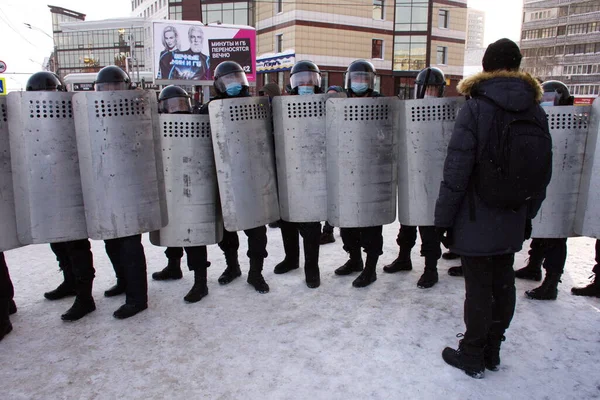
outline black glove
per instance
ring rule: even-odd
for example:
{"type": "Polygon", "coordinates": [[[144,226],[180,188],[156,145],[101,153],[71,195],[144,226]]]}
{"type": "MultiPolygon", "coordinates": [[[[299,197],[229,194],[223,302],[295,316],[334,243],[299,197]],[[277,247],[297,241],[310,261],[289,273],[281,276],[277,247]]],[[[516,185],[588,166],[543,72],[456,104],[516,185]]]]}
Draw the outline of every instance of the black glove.
{"type": "Polygon", "coordinates": [[[527,240],[531,238],[532,232],[532,220],[530,219],[526,219],[525,228],[524,239],[527,240]]]}
{"type": "Polygon", "coordinates": [[[444,246],[444,247],[449,248],[453,243],[454,242],[451,228],[443,227],[435,227],[435,231],[437,236],[439,240],[444,246]]]}

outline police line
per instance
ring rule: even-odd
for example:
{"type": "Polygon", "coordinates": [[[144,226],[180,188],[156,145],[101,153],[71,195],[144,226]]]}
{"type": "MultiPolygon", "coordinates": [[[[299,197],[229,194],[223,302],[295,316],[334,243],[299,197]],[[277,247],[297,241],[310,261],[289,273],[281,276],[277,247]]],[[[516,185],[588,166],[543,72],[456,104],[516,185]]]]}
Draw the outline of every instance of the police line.
{"type": "MultiPolygon", "coordinates": [[[[158,114],[155,93],[148,91],[136,91],[70,93],[52,92],[15,92],[0,100],[0,220],[0,251],[30,244],[66,241],[84,238],[107,239],[149,232],[152,243],[161,246],[189,246],[214,244],[221,240],[224,227],[231,231],[249,229],[282,219],[293,222],[327,221],[338,227],[356,227],[389,224],[397,220],[406,225],[431,226],[447,148],[457,114],[464,103],[464,98],[436,98],[417,100],[390,98],[343,98],[338,95],[276,96],[271,107],[267,97],[241,98],[211,101],[210,115],[158,114]]],[[[600,119],[600,101],[589,107],[546,107],[554,148],[553,177],[547,191],[547,197],[534,223],[534,237],[600,236],[600,181],[600,160],[596,160],[600,119]]]]}

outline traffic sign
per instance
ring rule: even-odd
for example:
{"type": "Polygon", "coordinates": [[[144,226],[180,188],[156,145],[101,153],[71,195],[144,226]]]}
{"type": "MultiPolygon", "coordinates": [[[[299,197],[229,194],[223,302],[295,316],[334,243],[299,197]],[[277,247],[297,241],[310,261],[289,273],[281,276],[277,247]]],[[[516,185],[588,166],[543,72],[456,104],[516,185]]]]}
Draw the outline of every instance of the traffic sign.
{"type": "Polygon", "coordinates": [[[6,63],[0,60],[0,73],[4,73],[6,71],[7,67],[6,63]]]}
{"type": "Polygon", "coordinates": [[[5,95],[7,94],[7,90],[6,85],[5,78],[1,77],[0,78],[0,96],[5,95]]]}

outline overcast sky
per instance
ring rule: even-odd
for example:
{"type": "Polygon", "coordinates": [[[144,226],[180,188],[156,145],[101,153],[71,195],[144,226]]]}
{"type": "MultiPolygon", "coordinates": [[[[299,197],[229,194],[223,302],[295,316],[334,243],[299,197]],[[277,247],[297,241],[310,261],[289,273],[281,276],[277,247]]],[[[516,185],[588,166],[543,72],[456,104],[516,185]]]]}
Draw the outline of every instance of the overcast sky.
{"type": "MultiPolygon", "coordinates": [[[[47,6],[48,1],[52,1],[52,5],[74,10],[86,14],[88,20],[111,18],[129,17],[131,9],[130,0],[107,0],[95,1],[67,0],[0,0],[0,60],[4,61],[8,67],[7,72],[32,73],[41,70],[41,65],[44,59],[51,53],[53,45],[52,40],[40,31],[27,28],[23,23],[28,23],[52,36],[52,32],[50,11],[47,6]]],[[[522,0],[469,0],[469,5],[486,12],[486,25],[485,38],[486,44],[502,37],[508,37],[517,41],[520,35],[522,0]]],[[[5,74],[8,88],[13,90],[21,88],[27,80],[28,75],[19,75],[5,74]]]]}

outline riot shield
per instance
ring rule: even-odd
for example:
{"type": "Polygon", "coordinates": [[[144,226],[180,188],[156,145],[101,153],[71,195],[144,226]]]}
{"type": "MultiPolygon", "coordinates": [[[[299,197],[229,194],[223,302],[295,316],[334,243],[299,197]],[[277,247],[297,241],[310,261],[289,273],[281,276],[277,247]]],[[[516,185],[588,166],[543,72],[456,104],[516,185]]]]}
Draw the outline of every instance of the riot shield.
{"type": "Polygon", "coordinates": [[[295,222],[306,222],[323,221],[327,219],[326,154],[326,100],[331,97],[346,97],[342,94],[318,94],[316,95],[290,96],[278,96],[273,99],[273,117],[279,201],[281,218],[286,221],[295,222]]]}
{"type": "Polygon", "coordinates": [[[9,140],[8,119],[8,111],[6,101],[6,97],[0,95],[0,222],[0,251],[4,251],[19,247],[21,246],[17,236],[16,218],[12,175],[12,171],[9,140]]]}
{"type": "Polygon", "coordinates": [[[448,146],[453,130],[456,117],[460,108],[464,103],[464,98],[457,97],[453,98],[434,98],[400,101],[398,127],[399,142],[398,159],[398,217],[401,224],[413,226],[434,226],[434,213],[436,200],[439,194],[440,184],[443,179],[443,170],[448,146]]]}
{"type": "Polygon", "coordinates": [[[53,243],[88,238],[87,234],[74,123],[71,100],[74,93],[56,92],[13,92],[8,95],[8,107],[10,112],[8,117],[17,227],[19,241],[24,244],[53,243]]]}
{"type": "Polygon", "coordinates": [[[247,97],[212,101],[209,106],[210,121],[220,197],[225,228],[229,231],[240,231],[260,226],[279,220],[279,210],[277,194],[271,114],[268,97],[247,97]]]}
{"type": "Polygon", "coordinates": [[[548,121],[553,144],[553,154],[552,177],[546,191],[546,197],[536,217],[532,222],[533,226],[532,237],[537,238],[565,238],[575,236],[574,225],[585,151],[589,125],[589,113],[592,107],[586,106],[552,106],[544,108],[548,116],[548,121]]]}
{"type": "Polygon", "coordinates": [[[364,98],[330,99],[326,102],[327,138],[327,184],[328,212],[327,219],[332,225],[342,227],[364,227],[388,224],[394,221],[396,216],[397,170],[396,160],[397,142],[395,132],[395,123],[398,98],[364,98]]]}
{"type": "Polygon", "coordinates": [[[160,137],[169,224],[162,229],[150,233],[150,241],[157,246],[194,246],[215,244],[221,240],[223,235],[223,225],[218,196],[218,190],[210,128],[209,115],[161,114],[158,118],[159,124],[155,126],[160,137]]]}
{"type": "Polygon", "coordinates": [[[600,239],[600,143],[599,139],[600,131],[600,102],[597,98],[592,105],[590,116],[590,121],[585,151],[582,176],[579,191],[579,195],[575,220],[575,233],[581,235],[600,239]]]}
{"type": "Polygon", "coordinates": [[[109,239],[129,236],[160,229],[168,223],[167,215],[162,163],[159,138],[154,137],[153,122],[157,122],[157,102],[155,93],[151,91],[130,90],[130,91],[84,92],[73,95],[73,101],[79,158],[88,232],[90,239],[109,239]]]}

